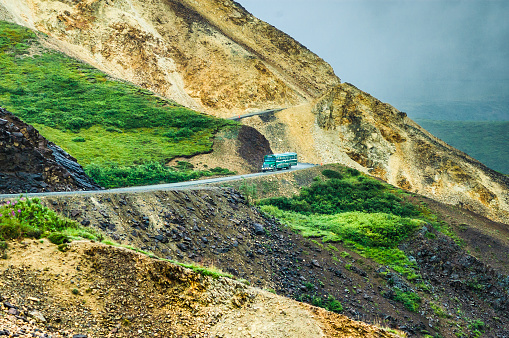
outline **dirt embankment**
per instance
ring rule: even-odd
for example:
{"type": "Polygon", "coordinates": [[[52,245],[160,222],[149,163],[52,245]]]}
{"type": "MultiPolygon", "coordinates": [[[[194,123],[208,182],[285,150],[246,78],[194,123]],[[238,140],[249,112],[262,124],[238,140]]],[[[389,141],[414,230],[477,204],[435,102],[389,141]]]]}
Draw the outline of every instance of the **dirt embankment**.
{"type": "Polygon", "coordinates": [[[375,327],[358,322],[266,292],[226,278],[215,279],[198,274],[190,270],[128,250],[87,242],[75,242],[64,252],[58,251],[56,246],[46,241],[26,240],[20,243],[10,242],[9,256],[8,260],[0,260],[0,297],[5,306],[0,319],[2,330],[23,337],[29,330],[37,335],[42,332],[61,337],[279,337],[390,337],[393,336],[375,327]]]}
{"type": "Polygon", "coordinates": [[[204,169],[218,167],[225,168],[240,174],[247,174],[255,172],[259,172],[265,155],[273,153],[270,147],[268,140],[259,132],[254,128],[243,125],[237,129],[233,128],[222,130],[214,136],[214,141],[213,150],[211,153],[194,156],[190,158],[175,158],[168,164],[172,166],[178,164],[179,161],[185,161],[191,163],[196,169],[204,169]]]}
{"type": "MultiPolygon", "coordinates": [[[[301,237],[273,219],[265,217],[246,203],[245,199],[233,190],[212,188],[187,191],[176,191],[130,194],[98,194],[94,196],[60,197],[43,197],[43,203],[85,225],[99,228],[116,241],[152,252],[161,257],[186,262],[195,262],[207,266],[212,265],[252,284],[298,300],[315,301],[333,298],[341,302],[344,314],[351,318],[373,323],[380,322],[387,326],[402,329],[414,335],[422,335],[426,332],[453,335],[458,326],[467,327],[472,320],[479,319],[491,328],[493,334],[502,332],[509,324],[506,311],[508,286],[504,281],[509,270],[508,244],[509,233],[502,225],[473,214],[416,196],[412,197],[419,203],[427,203],[439,216],[439,220],[447,220],[467,243],[467,247],[462,248],[430,227],[402,248],[418,262],[424,279],[418,282],[410,281],[381,265],[360,256],[341,243],[326,243],[301,237]],[[417,313],[409,310],[395,297],[394,280],[398,286],[419,294],[423,300],[417,313]],[[497,245],[486,246],[484,240],[496,241],[497,245]],[[443,312],[437,312],[437,303],[443,312]],[[462,315],[455,315],[459,309],[462,315]]],[[[255,187],[259,194],[294,194],[301,186],[310,185],[323,167],[316,167],[308,171],[283,173],[277,181],[270,177],[248,180],[238,184],[255,187]]]]}

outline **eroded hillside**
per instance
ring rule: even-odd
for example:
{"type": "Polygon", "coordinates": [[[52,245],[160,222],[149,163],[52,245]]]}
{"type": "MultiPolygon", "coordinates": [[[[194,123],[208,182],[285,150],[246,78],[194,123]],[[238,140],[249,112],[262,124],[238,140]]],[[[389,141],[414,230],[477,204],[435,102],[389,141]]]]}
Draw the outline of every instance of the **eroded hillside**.
{"type": "MultiPolygon", "coordinates": [[[[457,208],[448,207],[419,196],[410,196],[414,204],[429,205],[430,210],[440,216],[438,221],[448,223],[464,244],[460,245],[428,224],[421,227],[410,240],[401,244],[402,254],[412,257],[416,275],[410,278],[388,266],[391,257],[383,265],[360,254],[349,244],[339,241],[323,243],[320,237],[305,238],[286,225],[254,208],[236,190],[216,188],[129,194],[97,194],[93,196],[45,197],[42,202],[60,213],[76,220],[88,228],[100,230],[115,241],[153,253],[157,256],[182,262],[214,266],[254,285],[296,299],[319,305],[342,313],[351,318],[371,323],[382,321],[385,326],[397,328],[418,336],[438,333],[449,336],[461,331],[468,332],[470,323],[482,320],[484,330],[494,335],[503,332],[509,323],[506,310],[509,305],[508,282],[507,230],[505,226],[457,208]]],[[[261,195],[277,196],[282,194],[291,195],[315,181],[323,167],[316,167],[307,171],[282,173],[280,179],[256,178],[238,184],[247,186],[254,185],[261,195]]]]}
{"type": "Polygon", "coordinates": [[[290,37],[271,26],[255,18],[238,4],[229,0],[217,0],[195,1],[190,0],[114,1],[104,1],[90,0],[73,2],[28,0],[19,1],[1,0],[0,11],[3,17],[46,33],[55,38],[52,42],[65,52],[81,59],[112,75],[135,83],[189,107],[219,116],[232,116],[250,109],[257,109],[292,106],[322,96],[329,87],[339,83],[331,67],[318,57],[290,37]]]}
{"type": "Polygon", "coordinates": [[[0,317],[1,335],[23,335],[29,332],[34,336],[45,333],[55,337],[210,337],[314,337],[392,337],[392,335],[376,327],[368,325],[269,293],[230,279],[208,277],[171,263],[153,259],[130,250],[86,242],[75,242],[63,251],[47,241],[26,240],[22,242],[9,242],[9,259],[0,260],[0,299],[4,305],[0,317]]]}
{"type": "Polygon", "coordinates": [[[314,105],[305,105],[286,110],[266,117],[253,117],[245,120],[246,124],[253,126],[262,132],[269,140],[274,152],[297,150],[303,162],[325,163],[338,162],[378,177],[396,186],[451,204],[471,210],[498,221],[509,223],[509,178],[490,169],[481,163],[433,136],[397,109],[379,100],[349,84],[345,83],[338,86],[314,105]]]}

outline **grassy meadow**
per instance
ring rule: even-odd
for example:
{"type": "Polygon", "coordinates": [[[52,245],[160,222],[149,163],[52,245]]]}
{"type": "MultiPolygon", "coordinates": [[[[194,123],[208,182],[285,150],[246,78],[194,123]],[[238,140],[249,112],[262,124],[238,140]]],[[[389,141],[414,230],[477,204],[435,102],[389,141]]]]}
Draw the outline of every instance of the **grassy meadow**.
{"type": "MultiPolygon", "coordinates": [[[[57,52],[48,50],[41,46],[35,33],[27,28],[0,21],[0,105],[13,113],[27,123],[32,124],[48,139],[60,146],[71,154],[99,184],[110,187],[121,181],[123,185],[146,184],[139,178],[134,182],[127,182],[116,177],[102,177],[119,171],[108,170],[113,166],[123,167],[123,172],[135,171],[138,178],[140,173],[139,165],[150,163],[163,163],[177,156],[188,156],[211,151],[213,135],[222,128],[235,127],[236,123],[195,112],[169,100],[162,99],[150,92],[132,84],[112,79],[95,68],[57,52]],[[104,169],[101,177],[94,177],[94,173],[99,173],[98,169],[104,169]]],[[[166,169],[190,174],[189,170],[166,169]]],[[[153,173],[147,173],[147,177],[154,177],[153,173]]],[[[149,169],[155,166],[144,166],[149,169]]]]}

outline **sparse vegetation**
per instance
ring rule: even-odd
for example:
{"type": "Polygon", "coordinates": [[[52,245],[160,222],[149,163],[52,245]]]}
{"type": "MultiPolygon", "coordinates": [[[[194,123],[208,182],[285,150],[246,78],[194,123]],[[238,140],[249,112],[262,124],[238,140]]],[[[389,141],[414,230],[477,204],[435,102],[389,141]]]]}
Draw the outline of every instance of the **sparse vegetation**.
{"type": "Polygon", "coordinates": [[[0,204],[0,240],[4,241],[13,239],[32,238],[38,239],[42,237],[47,237],[53,244],[60,245],[70,242],[72,238],[80,237],[97,240],[103,238],[95,230],[83,227],[77,223],[61,216],[50,209],[42,205],[38,199],[29,199],[22,197],[15,201],[7,201],[0,204]]]}
{"type": "Polygon", "coordinates": [[[410,292],[404,292],[397,289],[395,290],[396,294],[394,300],[398,301],[404,304],[405,308],[410,311],[415,312],[417,312],[421,302],[421,298],[416,293],[410,292]]]}

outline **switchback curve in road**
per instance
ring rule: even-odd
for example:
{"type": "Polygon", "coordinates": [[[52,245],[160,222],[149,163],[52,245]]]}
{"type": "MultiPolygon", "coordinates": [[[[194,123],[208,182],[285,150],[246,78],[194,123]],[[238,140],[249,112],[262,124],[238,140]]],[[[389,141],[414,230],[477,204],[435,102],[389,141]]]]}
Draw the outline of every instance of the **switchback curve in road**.
{"type": "MultiPolygon", "coordinates": [[[[53,192],[51,192],[22,194],[26,197],[60,196],[84,195],[97,194],[122,193],[174,190],[181,190],[192,189],[201,186],[205,186],[209,184],[239,180],[247,178],[270,175],[276,175],[291,171],[302,170],[314,167],[316,164],[302,163],[298,163],[297,165],[287,170],[282,170],[274,172],[261,172],[257,173],[216,178],[181,182],[155,185],[120,188],[106,190],[86,191],[53,192]]],[[[18,197],[21,194],[0,194],[0,199],[9,199],[18,197]]]]}

